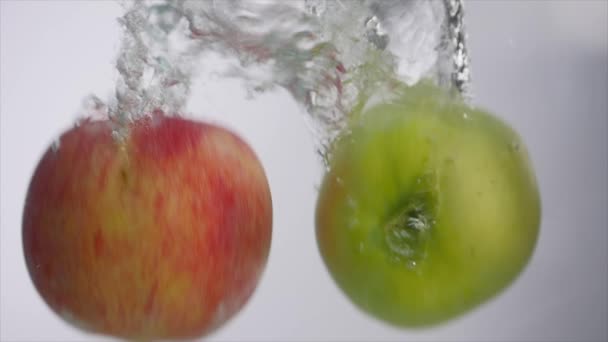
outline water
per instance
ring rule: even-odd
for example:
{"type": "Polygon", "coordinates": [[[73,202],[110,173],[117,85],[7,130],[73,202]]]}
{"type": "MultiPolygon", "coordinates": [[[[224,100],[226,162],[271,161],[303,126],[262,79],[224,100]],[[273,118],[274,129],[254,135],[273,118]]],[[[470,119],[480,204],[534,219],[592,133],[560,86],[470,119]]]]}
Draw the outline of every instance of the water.
{"type": "Polygon", "coordinates": [[[319,152],[326,161],[329,147],[335,138],[345,127],[349,115],[355,107],[389,99],[396,83],[414,84],[423,78],[431,79],[441,86],[454,88],[466,95],[468,91],[469,72],[460,1],[454,0],[361,0],[249,1],[245,0],[185,1],[152,0],[123,3],[125,15],[119,20],[124,32],[116,66],[120,75],[114,98],[105,103],[96,97],[89,98],[82,111],[88,115],[109,115],[117,124],[117,137],[124,136],[124,123],[159,109],[170,115],[186,112],[193,81],[207,66],[201,63],[202,56],[214,54],[225,60],[223,69],[214,71],[216,76],[238,78],[252,95],[279,87],[286,89],[304,109],[317,139],[319,152]]]}

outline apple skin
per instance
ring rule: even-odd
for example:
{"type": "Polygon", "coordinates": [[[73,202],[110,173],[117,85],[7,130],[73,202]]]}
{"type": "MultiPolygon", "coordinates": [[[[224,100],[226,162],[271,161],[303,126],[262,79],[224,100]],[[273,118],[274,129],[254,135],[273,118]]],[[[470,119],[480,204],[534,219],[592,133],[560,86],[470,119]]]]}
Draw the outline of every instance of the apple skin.
{"type": "Polygon", "coordinates": [[[125,139],[117,140],[112,137],[111,121],[86,121],[63,134],[58,149],[49,148],[38,165],[31,181],[24,209],[22,237],[26,263],[32,280],[41,296],[54,311],[75,325],[87,331],[140,340],[194,338],[213,331],[238,312],[254,291],[266,263],[271,242],[272,206],[268,183],[262,166],[248,145],[233,133],[216,126],[157,113],[136,120],[128,126],[129,132],[125,139]]]}
{"type": "Polygon", "coordinates": [[[463,314],[501,292],[522,272],[533,253],[539,232],[541,207],[539,192],[527,153],[521,139],[511,128],[488,113],[471,108],[428,84],[405,89],[395,100],[355,113],[347,134],[341,135],[331,152],[329,167],[320,189],[316,214],[316,233],[319,250],[330,273],[337,284],[356,305],[376,318],[400,327],[420,327],[436,325],[463,314]]]}

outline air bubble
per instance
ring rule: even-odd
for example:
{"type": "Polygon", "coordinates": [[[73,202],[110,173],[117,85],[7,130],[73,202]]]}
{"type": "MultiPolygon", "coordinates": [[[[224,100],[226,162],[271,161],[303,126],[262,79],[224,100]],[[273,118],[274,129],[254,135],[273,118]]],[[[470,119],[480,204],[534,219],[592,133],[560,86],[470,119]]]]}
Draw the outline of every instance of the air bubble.
{"type": "Polygon", "coordinates": [[[359,221],[356,217],[352,216],[348,221],[348,225],[347,225],[349,229],[353,229],[359,225],[359,221]]]}
{"type": "Polygon", "coordinates": [[[225,303],[222,301],[217,307],[215,313],[213,317],[213,323],[214,325],[218,325],[224,322],[226,319],[227,312],[225,303]]]}
{"type": "Polygon", "coordinates": [[[115,142],[120,143],[124,142],[125,136],[126,138],[126,133],[124,130],[124,128],[122,131],[118,129],[114,129],[113,131],[112,129],[111,135],[115,142]]]}
{"type": "Polygon", "coordinates": [[[344,186],[344,180],[340,177],[336,177],[336,181],[338,185],[343,186],[344,186]]]}
{"type": "Polygon", "coordinates": [[[347,195],[347,204],[349,208],[354,209],[357,207],[357,203],[351,195],[347,195]]]}
{"type": "Polygon", "coordinates": [[[387,34],[382,28],[379,19],[375,16],[371,16],[365,23],[366,32],[366,36],[370,43],[372,43],[376,48],[380,50],[384,50],[388,44],[389,38],[387,34]]]}
{"type": "Polygon", "coordinates": [[[65,308],[62,308],[59,314],[64,320],[69,322],[73,325],[81,329],[86,331],[88,330],[92,330],[93,326],[88,322],[81,319],[78,319],[72,312],[65,308]]]}
{"type": "Polygon", "coordinates": [[[51,145],[51,148],[52,152],[57,152],[59,150],[60,146],[60,138],[55,138],[57,139],[54,139],[51,145]]]}
{"type": "Polygon", "coordinates": [[[414,229],[418,230],[422,230],[426,228],[427,228],[428,224],[425,217],[423,216],[416,216],[412,217],[407,218],[407,226],[414,229]]]}

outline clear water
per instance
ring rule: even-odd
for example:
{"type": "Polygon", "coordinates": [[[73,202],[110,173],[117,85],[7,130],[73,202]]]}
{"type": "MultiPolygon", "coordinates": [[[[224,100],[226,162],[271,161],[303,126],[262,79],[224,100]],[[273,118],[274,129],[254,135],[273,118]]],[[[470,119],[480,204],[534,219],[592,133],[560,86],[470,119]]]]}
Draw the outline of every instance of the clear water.
{"type": "MultiPolygon", "coordinates": [[[[415,83],[426,77],[445,87],[454,87],[463,93],[467,92],[469,81],[468,63],[461,17],[461,2],[457,0],[361,0],[311,0],[285,1],[217,0],[213,1],[189,0],[181,1],[151,0],[136,2],[124,2],[125,14],[120,20],[124,32],[116,67],[120,75],[114,98],[106,103],[93,96],[86,101],[83,111],[90,115],[108,115],[119,124],[159,109],[169,114],[183,113],[191,92],[191,83],[207,67],[201,62],[203,55],[214,54],[225,60],[225,69],[215,72],[223,77],[240,78],[252,95],[279,87],[285,88],[304,109],[317,139],[320,154],[325,157],[331,142],[345,126],[349,114],[355,106],[385,100],[396,82],[415,83]]],[[[118,129],[116,134],[119,138],[123,132],[118,129]]]]}

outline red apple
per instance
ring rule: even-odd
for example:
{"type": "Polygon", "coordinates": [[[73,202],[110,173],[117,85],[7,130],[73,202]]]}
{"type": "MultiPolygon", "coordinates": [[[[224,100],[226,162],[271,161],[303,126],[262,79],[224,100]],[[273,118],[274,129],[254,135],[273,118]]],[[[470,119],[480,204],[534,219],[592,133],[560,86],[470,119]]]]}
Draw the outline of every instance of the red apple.
{"type": "Polygon", "coordinates": [[[270,247],[272,224],[272,206],[269,188],[263,168],[250,147],[236,135],[220,127],[156,113],[151,117],[140,118],[127,126],[128,133],[123,140],[112,138],[113,123],[109,121],[87,121],[63,134],[58,148],[49,148],[38,165],[29,187],[23,217],[23,244],[27,266],[37,290],[52,309],[70,322],[88,331],[141,340],[187,338],[197,337],[211,332],[239,311],[251,295],[265,266],[270,247]]]}

